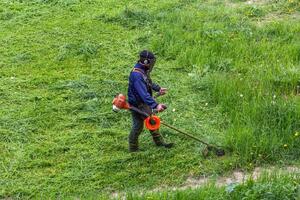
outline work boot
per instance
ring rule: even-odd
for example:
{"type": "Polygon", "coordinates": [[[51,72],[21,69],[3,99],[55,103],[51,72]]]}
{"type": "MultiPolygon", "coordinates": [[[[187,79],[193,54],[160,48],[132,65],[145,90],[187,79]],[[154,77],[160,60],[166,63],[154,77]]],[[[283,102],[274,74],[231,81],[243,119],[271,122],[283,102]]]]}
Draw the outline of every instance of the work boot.
{"type": "Polygon", "coordinates": [[[162,146],[166,148],[172,148],[174,145],[174,143],[168,143],[164,142],[163,137],[158,133],[152,133],[153,140],[157,147],[158,146],[162,146]]]}
{"type": "Polygon", "coordinates": [[[138,144],[130,143],[129,144],[129,152],[138,152],[139,150],[138,144]]]}

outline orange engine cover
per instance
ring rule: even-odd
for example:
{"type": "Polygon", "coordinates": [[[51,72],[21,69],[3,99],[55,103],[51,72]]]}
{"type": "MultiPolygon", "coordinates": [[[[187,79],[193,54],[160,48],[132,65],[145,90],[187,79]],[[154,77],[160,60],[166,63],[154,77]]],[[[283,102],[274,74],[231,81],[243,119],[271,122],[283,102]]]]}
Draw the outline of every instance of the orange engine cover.
{"type": "Polygon", "coordinates": [[[126,96],[122,94],[118,94],[113,100],[112,104],[113,102],[113,106],[114,104],[117,108],[122,109],[129,109],[129,105],[126,101],[126,96]]]}

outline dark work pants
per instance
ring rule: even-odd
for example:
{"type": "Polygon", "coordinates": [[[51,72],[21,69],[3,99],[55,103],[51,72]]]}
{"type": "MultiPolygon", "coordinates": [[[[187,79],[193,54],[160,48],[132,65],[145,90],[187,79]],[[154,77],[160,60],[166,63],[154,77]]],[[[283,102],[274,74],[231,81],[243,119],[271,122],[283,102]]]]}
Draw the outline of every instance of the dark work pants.
{"type": "MultiPolygon", "coordinates": [[[[143,131],[144,123],[145,116],[133,111],[131,111],[132,119],[132,127],[131,131],[129,135],[129,147],[136,148],[134,147],[138,148],[138,138],[142,131],[143,131]]],[[[149,114],[151,113],[151,108],[147,105],[144,104],[138,107],[138,108],[143,111],[149,114]]],[[[155,137],[160,137],[158,130],[154,131],[150,131],[151,134],[154,140],[155,137]]]]}

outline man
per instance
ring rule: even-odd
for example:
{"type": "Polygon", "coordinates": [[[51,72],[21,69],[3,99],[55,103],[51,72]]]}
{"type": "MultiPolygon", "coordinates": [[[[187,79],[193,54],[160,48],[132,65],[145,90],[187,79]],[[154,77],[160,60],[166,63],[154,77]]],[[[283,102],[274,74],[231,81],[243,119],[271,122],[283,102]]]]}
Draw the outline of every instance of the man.
{"type": "MultiPolygon", "coordinates": [[[[155,63],[156,59],[153,53],[144,49],[139,56],[140,57],[137,63],[134,67],[130,74],[129,78],[128,93],[128,100],[129,104],[140,109],[141,110],[150,114],[154,108],[161,112],[167,107],[163,104],[158,104],[155,100],[152,95],[153,94],[152,90],[159,92],[160,95],[164,95],[167,91],[167,88],[162,88],[158,85],[153,83],[150,77],[150,73],[152,70],[155,63]]],[[[139,150],[138,142],[138,138],[143,129],[145,117],[138,113],[132,111],[132,127],[131,131],[129,135],[129,151],[134,152],[139,150]]],[[[165,143],[162,137],[158,131],[150,131],[153,138],[154,143],[158,146],[162,146],[170,149],[173,145],[173,143],[165,143]]]]}

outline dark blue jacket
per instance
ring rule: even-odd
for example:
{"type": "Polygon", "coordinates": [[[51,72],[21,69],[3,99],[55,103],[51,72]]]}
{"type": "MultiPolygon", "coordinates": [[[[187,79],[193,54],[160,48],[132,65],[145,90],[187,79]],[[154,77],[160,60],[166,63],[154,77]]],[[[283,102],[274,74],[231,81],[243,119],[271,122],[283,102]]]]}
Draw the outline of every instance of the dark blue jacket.
{"type": "Polygon", "coordinates": [[[153,110],[158,104],[154,99],[152,96],[152,89],[155,91],[159,92],[160,88],[160,86],[156,84],[152,83],[151,79],[150,78],[147,74],[147,72],[142,64],[138,63],[133,67],[135,68],[139,70],[140,71],[133,71],[131,72],[129,77],[128,94],[128,100],[129,104],[136,107],[142,104],[146,104],[152,108],[153,110]]]}

